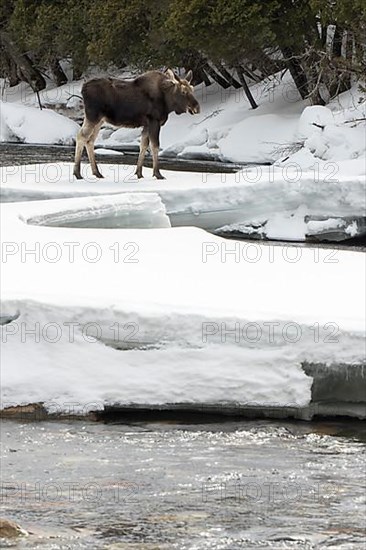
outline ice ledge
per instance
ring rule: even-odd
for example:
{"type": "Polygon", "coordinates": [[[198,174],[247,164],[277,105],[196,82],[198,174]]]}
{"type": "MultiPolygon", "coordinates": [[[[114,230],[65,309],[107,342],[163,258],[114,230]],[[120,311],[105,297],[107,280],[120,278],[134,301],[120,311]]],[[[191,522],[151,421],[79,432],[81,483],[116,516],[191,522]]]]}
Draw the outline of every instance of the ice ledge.
{"type": "MultiPolygon", "coordinates": [[[[337,179],[330,178],[328,172],[320,171],[316,178],[313,171],[309,169],[301,171],[298,179],[280,167],[272,166],[246,167],[234,174],[212,174],[165,171],[166,180],[158,181],[150,177],[138,181],[133,174],[134,166],[104,164],[103,171],[105,178],[102,183],[89,175],[87,170],[83,182],[76,181],[72,174],[72,164],[66,163],[31,165],[20,167],[5,167],[0,169],[1,191],[1,202],[28,201],[111,194],[157,193],[164,204],[172,226],[194,226],[213,231],[224,228],[245,233],[247,237],[256,238],[265,229],[267,238],[282,240],[305,240],[305,235],[318,236],[322,239],[339,240],[365,233],[365,188],[364,161],[360,159],[336,163],[337,179]]],[[[152,173],[146,168],[146,176],[152,173]]]]}
{"type": "Polygon", "coordinates": [[[91,421],[116,422],[145,421],[149,422],[165,420],[189,423],[221,422],[225,420],[244,419],[292,419],[308,421],[318,418],[346,417],[362,420],[366,419],[366,403],[346,403],[342,402],[320,403],[313,402],[306,406],[301,407],[287,406],[260,406],[230,403],[226,404],[207,403],[203,404],[182,403],[152,404],[129,404],[97,405],[81,413],[80,411],[70,412],[50,410],[41,402],[16,405],[12,404],[0,410],[0,419],[10,419],[20,421],[63,420],[78,420],[87,419],[91,421]]]}
{"type": "Polygon", "coordinates": [[[123,194],[95,196],[44,201],[22,205],[19,217],[23,222],[32,225],[60,227],[91,228],[166,228],[171,226],[165,207],[157,193],[121,193],[123,194]]]}

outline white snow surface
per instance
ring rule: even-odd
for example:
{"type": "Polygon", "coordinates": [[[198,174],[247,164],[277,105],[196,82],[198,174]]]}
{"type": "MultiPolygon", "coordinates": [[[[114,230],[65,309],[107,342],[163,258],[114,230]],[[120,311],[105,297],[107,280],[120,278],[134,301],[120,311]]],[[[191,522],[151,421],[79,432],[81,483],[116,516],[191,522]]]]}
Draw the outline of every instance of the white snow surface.
{"type": "Polygon", "coordinates": [[[68,118],[53,111],[48,109],[41,110],[34,107],[30,107],[19,104],[9,103],[0,101],[0,141],[18,141],[27,143],[62,144],[70,145],[74,143],[77,132],[80,126],[68,118]]]}
{"type": "Polygon", "coordinates": [[[272,162],[278,159],[281,155],[281,147],[288,146],[295,140],[298,123],[298,117],[294,116],[268,114],[260,116],[254,116],[245,119],[239,123],[230,131],[226,137],[219,141],[219,145],[223,158],[234,162],[238,161],[259,162],[272,162]]]}
{"type": "Polygon", "coordinates": [[[122,152],[111,149],[103,148],[98,148],[96,149],[95,150],[95,154],[98,155],[110,155],[112,154],[118,156],[118,155],[122,156],[125,154],[122,152]]]}
{"type": "MultiPolygon", "coordinates": [[[[2,259],[2,322],[6,324],[2,328],[2,406],[41,401],[51,410],[84,412],[88,408],[110,404],[210,403],[267,406],[305,406],[310,402],[312,379],[303,372],[300,364],[303,360],[332,364],[360,362],[364,355],[365,262],[361,254],[348,251],[270,246],[221,239],[196,228],[135,229],[68,228],[26,224],[24,220],[48,215],[50,211],[71,212],[74,199],[62,199],[55,206],[52,201],[1,205],[2,259]],[[341,291],[351,278],[346,292],[341,291]]],[[[110,197],[100,197],[101,202],[111,201],[110,197]]]]}

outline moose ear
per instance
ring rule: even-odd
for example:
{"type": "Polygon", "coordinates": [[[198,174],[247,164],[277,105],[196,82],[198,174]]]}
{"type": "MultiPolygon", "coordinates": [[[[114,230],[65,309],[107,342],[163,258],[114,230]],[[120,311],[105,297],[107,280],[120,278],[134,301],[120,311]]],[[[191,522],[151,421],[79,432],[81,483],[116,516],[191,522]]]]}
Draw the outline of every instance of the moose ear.
{"type": "Polygon", "coordinates": [[[170,80],[175,83],[177,82],[176,76],[175,75],[173,71],[169,68],[165,71],[165,73],[170,80]]]}
{"type": "Polygon", "coordinates": [[[187,82],[190,83],[193,77],[193,75],[192,70],[189,70],[185,77],[185,80],[189,81],[187,82]]]}

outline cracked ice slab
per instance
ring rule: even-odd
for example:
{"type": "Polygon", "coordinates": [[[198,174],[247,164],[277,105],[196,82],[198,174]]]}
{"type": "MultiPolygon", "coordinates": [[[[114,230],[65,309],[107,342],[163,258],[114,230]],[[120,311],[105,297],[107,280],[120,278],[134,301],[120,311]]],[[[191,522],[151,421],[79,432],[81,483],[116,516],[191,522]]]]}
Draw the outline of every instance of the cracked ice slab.
{"type": "Polygon", "coordinates": [[[165,228],[170,227],[170,222],[163,204],[158,194],[154,193],[122,193],[124,194],[107,195],[47,201],[33,202],[22,205],[20,219],[26,223],[32,225],[60,227],[101,228],[165,228]]]}

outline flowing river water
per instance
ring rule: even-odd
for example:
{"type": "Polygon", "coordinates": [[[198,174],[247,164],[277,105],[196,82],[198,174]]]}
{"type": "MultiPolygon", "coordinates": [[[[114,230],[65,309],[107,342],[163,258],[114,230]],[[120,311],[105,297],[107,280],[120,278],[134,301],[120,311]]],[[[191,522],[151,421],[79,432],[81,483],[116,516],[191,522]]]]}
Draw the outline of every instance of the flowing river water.
{"type": "MultiPolygon", "coordinates": [[[[216,419],[209,423],[204,415],[191,423],[183,418],[152,422],[130,419],[129,423],[73,421],[18,422],[7,420],[1,421],[1,516],[17,521],[30,535],[17,541],[0,539],[0,546],[24,549],[56,550],[77,549],[185,550],[214,549],[223,550],[252,549],[365,549],[366,487],[365,455],[366,423],[355,420],[302,422],[216,419]]],[[[71,148],[43,148],[14,145],[0,146],[0,165],[71,160],[71,148]]],[[[234,171],[237,167],[204,163],[170,162],[164,168],[224,171],[234,171]]],[[[101,162],[114,162],[113,157],[102,157],[101,162]]],[[[118,162],[129,162],[126,157],[118,157],[118,162]]],[[[131,156],[130,161],[134,163],[137,156],[131,156]]]]}
{"type": "Polygon", "coordinates": [[[27,424],[2,421],[2,515],[16,520],[32,534],[16,544],[17,548],[52,550],[65,549],[183,549],[314,549],[318,548],[344,550],[365,548],[365,425],[356,421],[349,423],[330,422],[296,423],[265,421],[224,422],[208,424],[146,423],[122,424],[40,422],[27,424]]]}

